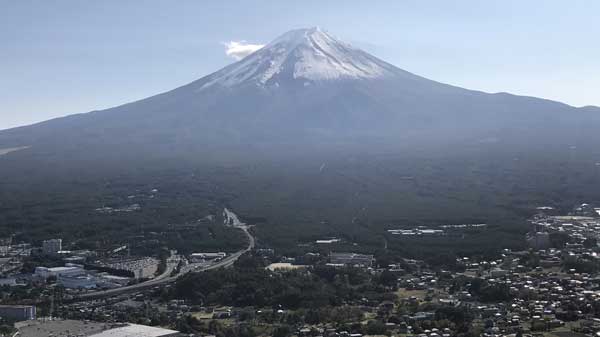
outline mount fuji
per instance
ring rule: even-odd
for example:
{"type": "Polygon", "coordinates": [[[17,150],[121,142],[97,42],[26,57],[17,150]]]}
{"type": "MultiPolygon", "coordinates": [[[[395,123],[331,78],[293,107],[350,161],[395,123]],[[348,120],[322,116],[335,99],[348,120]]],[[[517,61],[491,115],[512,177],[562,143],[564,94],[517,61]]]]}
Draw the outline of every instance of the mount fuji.
{"type": "Polygon", "coordinates": [[[492,94],[465,89],[429,80],[396,67],[342,41],[317,27],[287,32],[252,54],[214,73],[171,91],[110,109],[79,114],[0,132],[0,149],[20,148],[3,157],[32,156],[45,162],[80,160],[103,160],[107,158],[218,157],[225,152],[243,156],[316,151],[360,151],[437,148],[452,149],[484,145],[517,150],[575,146],[597,142],[600,123],[600,109],[594,107],[578,108],[552,101],[503,93],[492,94]]]}
{"type": "Polygon", "coordinates": [[[229,87],[249,82],[264,86],[279,86],[280,82],[287,84],[291,81],[304,81],[300,83],[308,85],[312,81],[321,81],[343,79],[371,79],[383,77],[389,77],[400,73],[394,67],[336,39],[319,28],[293,30],[279,37],[263,48],[249,56],[245,59],[210,76],[207,83],[202,87],[218,84],[229,87]]]}

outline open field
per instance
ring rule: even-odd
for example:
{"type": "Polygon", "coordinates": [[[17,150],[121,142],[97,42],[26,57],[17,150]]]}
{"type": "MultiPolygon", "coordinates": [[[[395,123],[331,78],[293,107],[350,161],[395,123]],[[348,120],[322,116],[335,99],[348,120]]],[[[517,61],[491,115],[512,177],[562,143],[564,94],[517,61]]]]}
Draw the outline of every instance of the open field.
{"type": "Polygon", "coordinates": [[[399,299],[403,299],[413,297],[419,298],[417,299],[422,300],[426,297],[428,291],[424,290],[409,290],[405,288],[399,288],[397,292],[396,293],[399,299]]]}

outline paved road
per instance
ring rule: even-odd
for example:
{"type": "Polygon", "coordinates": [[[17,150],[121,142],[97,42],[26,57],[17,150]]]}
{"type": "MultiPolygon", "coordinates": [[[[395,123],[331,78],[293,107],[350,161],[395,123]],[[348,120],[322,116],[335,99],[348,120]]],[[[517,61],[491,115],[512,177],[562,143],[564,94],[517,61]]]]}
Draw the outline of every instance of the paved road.
{"type": "Polygon", "coordinates": [[[253,249],[255,245],[255,239],[250,233],[248,227],[244,224],[240,224],[237,228],[241,229],[246,235],[248,239],[248,246],[244,249],[232,254],[217,262],[208,266],[201,266],[193,267],[193,265],[188,265],[181,272],[174,276],[170,276],[176,266],[174,263],[168,263],[165,272],[153,279],[145,282],[123,287],[79,295],[68,302],[76,302],[111,297],[141,290],[173,282],[178,278],[192,271],[199,272],[228,267],[234,264],[239,257],[245,253],[253,249]]]}

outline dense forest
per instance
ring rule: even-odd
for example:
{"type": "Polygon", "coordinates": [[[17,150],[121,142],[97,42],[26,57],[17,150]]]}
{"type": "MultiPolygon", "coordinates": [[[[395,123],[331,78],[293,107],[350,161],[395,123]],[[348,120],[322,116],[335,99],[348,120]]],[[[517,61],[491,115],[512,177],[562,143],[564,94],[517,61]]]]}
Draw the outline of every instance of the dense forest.
{"type": "Polygon", "coordinates": [[[276,249],[278,253],[295,256],[316,248],[311,245],[317,238],[338,237],[347,245],[330,249],[348,249],[443,261],[449,261],[430,257],[494,253],[500,248],[524,248],[524,232],[529,230],[527,219],[535,213],[538,206],[547,205],[565,213],[581,202],[599,203],[597,187],[600,182],[600,166],[596,165],[595,154],[582,148],[529,155],[472,148],[451,156],[440,153],[394,155],[388,154],[336,155],[316,153],[306,158],[257,158],[253,160],[232,160],[230,164],[211,165],[198,161],[165,162],[157,159],[134,163],[124,161],[98,168],[82,161],[75,167],[50,166],[42,171],[9,156],[0,157],[0,173],[8,178],[0,180],[0,236],[14,235],[14,242],[38,242],[53,237],[63,237],[68,249],[105,247],[109,243],[127,242],[143,244],[159,240],[158,245],[177,248],[184,252],[196,250],[233,251],[244,245],[244,237],[238,230],[223,227],[220,217],[223,207],[229,207],[251,225],[259,247],[276,249]],[[410,239],[388,235],[387,229],[462,223],[488,223],[488,228],[462,236],[410,239]],[[127,212],[101,212],[99,208],[119,209],[138,204],[140,209],[127,212]],[[214,221],[203,221],[208,215],[215,215],[214,221]]]}

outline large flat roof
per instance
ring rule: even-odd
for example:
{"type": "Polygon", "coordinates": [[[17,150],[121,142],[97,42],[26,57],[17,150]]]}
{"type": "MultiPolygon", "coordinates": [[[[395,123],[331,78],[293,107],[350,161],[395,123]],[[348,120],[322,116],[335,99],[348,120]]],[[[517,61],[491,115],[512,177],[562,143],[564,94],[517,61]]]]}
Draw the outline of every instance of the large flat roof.
{"type": "Polygon", "coordinates": [[[48,321],[38,320],[36,321],[28,321],[16,323],[15,325],[20,332],[20,336],[27,337],[45,337],[52,336],[63,337],[76,335],[81,336],[88,336],[100,332],[109,328],[109,324],[70,320],[58,320],[48,321]]]}
{"type": "Polygon", "coordinates": [[[94,334],[89,337],[156,337],[171,336],[175,335],[179,333],[178,331],[161,328],[132,324],[126,326],[108,330],[95,334],[94,334]]]}
{"type": "Polygon", "coordinates": [[[72,266],[66,267],[68,266],[64,266],[62,267],[55,267],[47,268],[48,271],[55,272],[68,271],[82,269],[79,267],[72,266]]]}
{"type": "Polygon", "coordinates": [[[53,336],[60,337],[75,336],[98,337],[163,337],[180,336],[179,332],[167,329],[131,324],[124,325],[116,327],[108,323],[101,323],[85,321],[56,319],[51,321],[40,320],[21,322],[15,325],[19,330],[22,337],[44,337],[53,336]]]}

